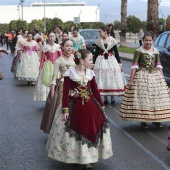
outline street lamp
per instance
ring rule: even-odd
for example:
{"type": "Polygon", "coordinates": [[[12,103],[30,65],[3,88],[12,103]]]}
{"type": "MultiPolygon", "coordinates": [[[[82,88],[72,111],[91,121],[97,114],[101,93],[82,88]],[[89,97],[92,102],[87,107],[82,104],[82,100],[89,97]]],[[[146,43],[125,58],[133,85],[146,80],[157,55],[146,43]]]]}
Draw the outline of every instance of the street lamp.
{"type": "Polygon", "coordinates": [[[20,0],[20,2],[22,9],[22,22],[23,20],[23,2],[24,4],[25,0],[20,0]]]}
{"type": "Polygon", "coordinates": [[[98,20],[98,16],[97,16],[100,5],[99,3],[96,10],[95,9],[96,15],[96,23],[98,20]]]}
{"type": "Polygon", "coordinates": [[[44,1],[44,34],[46,31],[46,19],[45,6],[45,0],[44,1]]]}
{"type": "Polygon", "coordinates": [[[82,8],[79,14],[79,23],[80,21],[80,16],[82,12],[82,8]]]}
{"type": "Polygon", "coordinates": [[[17,8],[18,12],[18,17],[20,21],[20,6],[18,4],[17,8]]]}

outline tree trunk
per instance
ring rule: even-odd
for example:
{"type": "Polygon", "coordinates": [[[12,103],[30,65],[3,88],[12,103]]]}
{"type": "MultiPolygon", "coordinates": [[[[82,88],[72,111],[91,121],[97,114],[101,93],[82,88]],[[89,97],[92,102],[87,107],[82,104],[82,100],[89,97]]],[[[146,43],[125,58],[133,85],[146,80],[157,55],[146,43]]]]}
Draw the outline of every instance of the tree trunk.
{"type": "Polygon", "coordinates": [[[127,0],[121,0],[121,25],[122,29],[121,27],[120,40],[120,46],[126,46],[126,27],[127,23],[126,25],[127,10],[127,0]]]}
{"type": "Polygon", "coordinates": [[[154,36],[154,37],[157,36],[158,32],[159,34],[159,24],[158,9],[158,0],[148,0],[148,4],[147,19],[147,31],[151,32],[154,36]]]}

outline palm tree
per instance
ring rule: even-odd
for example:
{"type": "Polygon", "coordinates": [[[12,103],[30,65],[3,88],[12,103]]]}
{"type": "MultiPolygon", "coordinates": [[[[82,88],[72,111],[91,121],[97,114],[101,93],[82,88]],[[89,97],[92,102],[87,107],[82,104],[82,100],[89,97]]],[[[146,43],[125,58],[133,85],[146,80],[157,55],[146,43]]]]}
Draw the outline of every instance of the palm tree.
{"type": "Polygon", "coordinates": [[[153,32],[152,33],[156,36],[158,34],[159,30],[159,23],[158,12],[158,8],[159,4],[158,0],[148,0],[148,4],[147,19],[147,24],[146,28],[147,26],[147,31],[153,32]]]}
{"type": "Polygon", "coordinates": [[[127,10],[127,0],[121,0],[121,25],[122,29],[121,27],[120,42],[120,46],[126,46],[126,24],[127,10]]]}

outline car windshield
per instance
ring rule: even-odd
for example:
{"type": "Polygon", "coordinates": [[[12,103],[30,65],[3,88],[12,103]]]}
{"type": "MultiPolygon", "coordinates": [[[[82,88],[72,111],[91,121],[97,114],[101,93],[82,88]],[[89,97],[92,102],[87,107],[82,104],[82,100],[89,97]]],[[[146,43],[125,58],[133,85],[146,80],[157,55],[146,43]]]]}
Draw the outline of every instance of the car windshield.
{"type": "Polygon", "coordinates": [[[81,35],[85,38],[83,39],[99,39],[100,35],[99,36],[99,31],[81,31],[80,34],[81,35]]]}

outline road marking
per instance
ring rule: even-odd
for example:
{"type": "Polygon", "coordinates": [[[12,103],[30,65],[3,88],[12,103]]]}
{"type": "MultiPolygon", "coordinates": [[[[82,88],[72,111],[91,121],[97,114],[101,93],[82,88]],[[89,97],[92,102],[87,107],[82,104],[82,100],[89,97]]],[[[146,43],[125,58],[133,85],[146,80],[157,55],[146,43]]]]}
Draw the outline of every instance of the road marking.
{"type": "MultiPolygon", "coordinates": [[[[108,119],[110,123],[114,126],[119,130],[127,137],[133,142],[147,154],[153,158],[156,162],[166,170],[170,170],[170,168],[161,160],[151,152],[139,142],[137,140],[124,130],[115,122],[110,118],[107,116],[108,119]]],[[[116,110],[114,109],[110,106],[109,106],[112,110],[116,110]]]]}
{"type": "Polygon", "coordinates": [[[145,132],[147,133],[152,136],[152,137],[156,139],[160,142],[165,145],[167,145],[167,141],[164,140],[158,137],[158,136],[151,132],[145,132]]]}
{"type": "Polygon", "coordinates": [[[126,74],[124,74],[125,76],[130,77],[130,75],[126,74]]]}
{"type": "MultiPolygon", "coordinates": [[[[160,142],[165,145],[167,145],[167,141],[166,141],[162,139],[158,136],[151,132],[147,131],[146,133],[148,134],[159,141],[160,142]]],[[[119,114],[120,113],[118,109],[114,108],[113,109],[110,105],[109,107],[117,113],[119,114]]]]}

